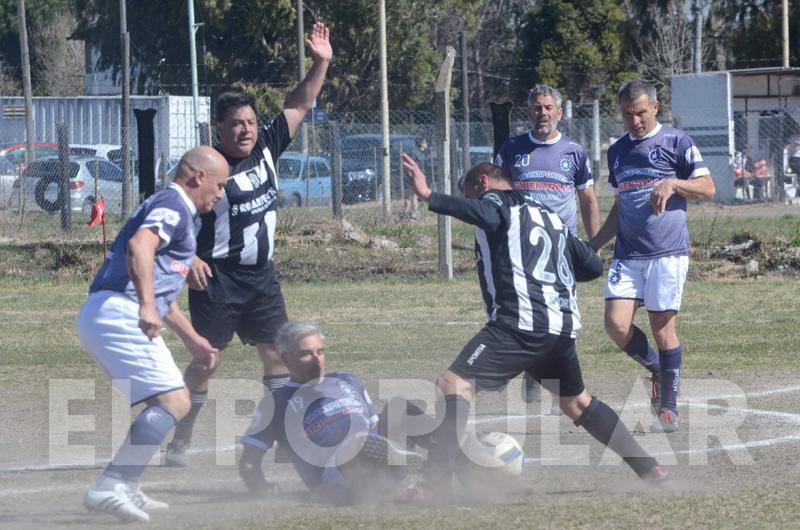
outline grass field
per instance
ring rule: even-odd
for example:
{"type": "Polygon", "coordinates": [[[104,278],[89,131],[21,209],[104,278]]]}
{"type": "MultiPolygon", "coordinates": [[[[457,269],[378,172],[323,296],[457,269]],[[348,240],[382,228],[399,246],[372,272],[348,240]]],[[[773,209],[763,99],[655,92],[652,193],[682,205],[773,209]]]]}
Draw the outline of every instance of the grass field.
{"type": "MultiPolygon", "coordinates": [[[[683,428],[670,436],[641,435],[642,444],[652,444],[675,476],[675,489],[667,493],[645,489],[623,465],[607,465],[599,445],[565,419],[541,414],[538,403],[531,404],[514,434],[524,437],[529,464],[519,490],[508,496],[491,495],[459,505],[427,508],[386,506],[353,508],[311,504],[289,465],[266,464],[266,474],[281,481],[283,493],[269,499],[248,498],[232,465],[215,465],[215,406],[210,403],[200,418],[192,467],[180,471],[154,466],[145,476],[146,492],[172,503],[169,512],[154,514],[151,526],[167,528],[299,527],[328,528],[351,527],[466,527],[717,528],[787,528],[800,526],[800,505],[796,503],[800,473],[800,336],[797,332],[800,290],[797,280],[764,278],[689,282],[678,329],[686,349],[681,408],[683,428]],[[707,438],[714,414],[733,425],[738,440],[707,438]],[[563,446],[587,446],[588,465],[576,465],[565,451],[554,454],[549,448],[555,440],[563,446]],[[719,394],[720,381],[729,388],[742,388],[748,398],[719,394]],[[711,414],[689,405],[688,400],[713,403],[711,414]]],[[[111,389],[80,346],[74,333],[74,317],[88,287],[85,279],[0,279],[0,383],[4,389],[0,403],[0,526],[33,528],[50,527],[105,527],[114,521],[109,516],[89,516],[81,506],[81,495],[111,455],[110,412],[111,389]],[[68,406],[69,415],[93,415],[95,424],[74,429],[68,443],[94,445],[97,464],[67,469],[52,461],[49,446],[48,391],[50,379],[80,379],[95,382],[95,399],[75,399],[68,406]]],[[[285,283],[284,290],[291,316],[318,320],[327,336],[329,369],[350,369],[362,377],[375,398],[382,378],[433,379],[484,321],[477,285],[472,273],[448,283],[428,279],[285,283]]],[[[599,280],[581,287],[581,308],[586,325],[579,337],[579,350],[587,386],[641,428],[649,424],[640,369],[613,346],[602,330],[602,284],[599,280]]],[[[259,368],[253,352],[234,342],[217,376],[221,379],[258,379],[259,368]]],[[[475,409],[494,431],[507,427],[493,416],[505,410],[504,394],[484,394],[475,409]]],[[[166,336],[181,366],[188,358],[174,336],[166,336]]],[[[216,452],[230,456],[230,446],[216,452]]]]}

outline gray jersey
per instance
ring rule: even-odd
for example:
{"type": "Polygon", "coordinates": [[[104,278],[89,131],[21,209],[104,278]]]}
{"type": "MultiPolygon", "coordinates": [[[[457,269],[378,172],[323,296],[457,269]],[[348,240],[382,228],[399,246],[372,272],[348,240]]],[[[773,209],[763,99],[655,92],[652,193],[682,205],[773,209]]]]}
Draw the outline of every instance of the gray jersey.
{"type": "Polygon", "coordinates": [[[153,283],[158,314],[163,318],[169,311],[171,303],[175,300],[186,279],[196,248],[194,222],[197,212],[194,205],[181,188],[172,183],[168,189],[155,194],[142,203],[122,228],[91,285],[90,292],[105,290],[117,291],[125,294],[138,302],[136,291],[128,273],[127,264],[128,245],[131,238],[142,228],[156,228],[161,242],[156,251],[153,272],[153,283]]]}

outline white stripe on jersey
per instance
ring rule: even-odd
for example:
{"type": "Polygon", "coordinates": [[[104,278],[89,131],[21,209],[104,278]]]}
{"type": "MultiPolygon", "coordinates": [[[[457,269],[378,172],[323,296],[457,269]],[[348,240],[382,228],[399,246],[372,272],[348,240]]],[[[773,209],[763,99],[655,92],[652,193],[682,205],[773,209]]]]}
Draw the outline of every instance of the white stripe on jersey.
{"type": "Polygon", "coordinates": [[[253,265],[257,263],[258,251],[258,241],[256,238],[256,233],[259,227],[259,223],[257,222],[246,227],[243,231],[243,237],[244,245],[240,253],[240,259],[239,263],[243,265],[253,265]]]}
{"type": "Polygon", "coordinates": [[[492,303],[492,307],[486,307],[486,311],[490,320],[495,320],[496,316],[496,288],[493,279],[493,273],[491,261],[491,253],[484,229],[476,228],[475,233],[475,239],[480,250],[480,254],[483,265],[484,277],[485,284],[492,303]]]}
{"type": "MultiPolygon", "coordinates": [[[[542,211],[537,207],[531,206],[527,206],[528,211],[534,223],[538,225],[543,227],[545,226],[543,218],[541,214],[542,211]]],[[[513,206],[512,209],[513,211],[513,206]]]]}
{"type": "Polygon", "coordinates": [[[271,210],[266,213],[265,217],[265,221],[267,225],[269,250],[268,251],[268,261],[272,261],[273,257],[274,249],[274,235],[276,226],[277,216],[277,210],[271,210]]]}
{"type": "Polygon", "coordinates": [[[563,314],[559,306],[559,295],[552,285],[542,284],[541,286],[544,299],[547,310],[546,314],[548,319],[547,328],[551,333],[558,334],[562,333],[563,323],[563,314]]]}
{"type": "MultiPolygon", "coordinates": [[[[559,231],[563,231],[563,223],[558,215],[553,212],[545,211],[544,212],[548,217],[555,229],[559,231]]],[[[537,212],[541,210],[537,210],[537,212]]]]}
{"type": "MultiPolygon", "coordinates": [[[[525,331],[533,331],[533,311],[527,287],[527,280],[522,259],[522,255],[520,229],[520,217],[521,209],[525,206],[510,206],[510,225],[508,231],[508,236],[509,252],[512,268],[513,282],[518,302],[518,328],[525,331]]],[[[531,211],[537,211],[538,216],[538,209],[528,209],[531,211]]]]}
{"type": "Polygon", "coordinates": [[[214,209],[216,216],[214,223],[214,239],[215,245],[212,252],[212,257],[216,259],[219,258],[224,258],[228,256],[229,248],[230,231],[229,222],[229,204],[226,194],[222,198],[215,203],[214,209]]]}
{"type": "MultiPolygon", "coordinates": [[[[277,192],[278,188],[278,172],[273,162],[273,156],[269,148],[265,147],[262,151],[266,164],[275,176],[275,188],[277,192]]],[[[270,238],[270,245],[272,245],[272,241],[270,238]]],[[[267,177],[268,179],[268,172],[267,177]]]]}

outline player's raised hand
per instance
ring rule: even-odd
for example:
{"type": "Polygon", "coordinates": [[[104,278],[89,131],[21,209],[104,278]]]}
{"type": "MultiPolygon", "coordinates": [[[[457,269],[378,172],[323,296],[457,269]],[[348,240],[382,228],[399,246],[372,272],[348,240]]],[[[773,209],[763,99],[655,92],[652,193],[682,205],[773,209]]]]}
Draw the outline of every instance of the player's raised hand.
{"type": "Polygon", "coordinates": [[[329,29],[321,22],[315,22],[309,32],[309,36],[305,41],[312,59],[316,61],[331,61],[333,53],[329,38],[329,29]]]}
{"type": "Polygon", "coordinates": [[[655,187],[651,193],[650,200],[651,206],[656,216],[658,216],[666,210],[668,200],[673,195],[675,191],[671,181],[671,179],[662,179],[655,187]]]}
{"type": "Polygon", "coordinates": [[[213,276],[210,266],[200,258],[195,255],[187,278],[187,283],[190,288],[196,290],[205,290],[208,284],[208,279],[213,276]]]}
{"type": "Polygon", "coordinates": [[[143,333],[151,340],[159,336],[162,325],[162,321],[158,314],[154,304],[147,304],[139,306],[139,320],[138,324],[143,333]]]}
{"type": "Polygon", "coordinates": [[[432,192],[427,183],[426,176],[414,159],[407,154],[403,153],[402,156],[402,162],[410,182],[415,193],[420,199],[426,201],[429,199],[432,192]]]}

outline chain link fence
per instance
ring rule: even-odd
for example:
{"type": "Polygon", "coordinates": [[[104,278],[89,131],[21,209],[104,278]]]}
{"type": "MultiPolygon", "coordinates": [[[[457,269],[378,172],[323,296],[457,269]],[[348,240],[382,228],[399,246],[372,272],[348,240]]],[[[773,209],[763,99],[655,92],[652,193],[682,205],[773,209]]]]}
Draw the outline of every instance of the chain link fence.
{"type": "MultiPolygon", "coordinates": [[[[3,108],[5,120],[0,132],[0,190],[0,237],[18,239],[97,238],[85,225],[94,198],[102,194],[106,199],[112,236],[121,211],[122,187],[122,144],[118,116],[101,106],[89,113],[57,113],[46,108],[37,114],[36,161],[25,161],[24,119],[16,119],[16,126],[7,126],[14,118],[13,104],[3,108]],[[72,235],[65,234],[56,214],[64,203],[57,186],[46,184],[68,171],[72,235]],[[58,162],[57,124],[64,122],[70,158],[68,170],[58,162]]],[[[342,215],[376,224],[386,221],[383,208],[384,188],[380,115],[376,112],[313,114],[282,156],[278,165],[279,199],[282,207],[295,209],[290,213],[295,217],[332,218],[337,184],[341,187],[342,215]]],[[[733,124],[734,149],[726,175],[713,174],[717,182],[727,178],[736,185],[735,201],[775,201],[797,196],[797,177],[800,166],[800,107],[787,107],[775,112],[734,112],[733,124]]],[[[394,218],[414,217],[415,205],[402,172],[400,153],[408,153],[421,164],[436,190],[440,159],[432,112],[395,110],[390,113],[390,208],[394,218]]],[[[164,186],[182,152],[197,142],[213,141],[216,132],[207,123],[197,131],[185,126],[187,119],[174,119],[189,106],[163,113],[174,122],[154,120],[155,190],[164,186]]],[[[466,122],[455,112],[451,125],[450,164],[454,183],[468,166],[493,159],[493,124],[485,121],[469,121],[469,158],[464,157],[466,122]]],[[[624,126],[615,108],[601,108],[599,153],[594,178],[598,195],[608,201],[606,153],[609,145],[624,133],[624,126]]],[[[592,160],[592,106],[574,106],[571,117],[560,122],[559,129],[583,145],[592,160]]],[[[142,124],[134,124],[130,135],[134,200],[138,199],[140,163],[137,156],[142,124]]],[[[510,135],[524,134],[531,128],[526,109],[519,105],[511,110],[510,135]]],[[[660,116],[662,123],[680,125],[680,119],[660,116]]],[[[206,117],[209,103],[204,101],[206,117]]],[[[704,148],[696,135],[702,153],[704,148]]]]}

